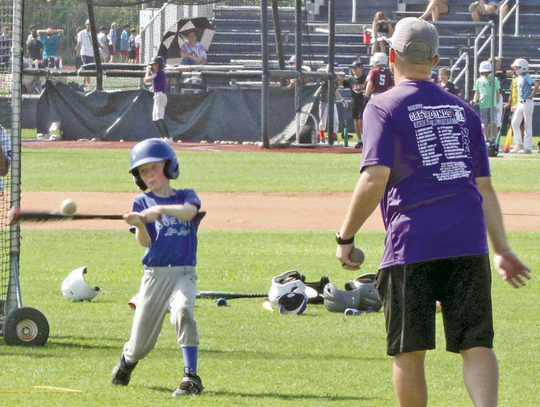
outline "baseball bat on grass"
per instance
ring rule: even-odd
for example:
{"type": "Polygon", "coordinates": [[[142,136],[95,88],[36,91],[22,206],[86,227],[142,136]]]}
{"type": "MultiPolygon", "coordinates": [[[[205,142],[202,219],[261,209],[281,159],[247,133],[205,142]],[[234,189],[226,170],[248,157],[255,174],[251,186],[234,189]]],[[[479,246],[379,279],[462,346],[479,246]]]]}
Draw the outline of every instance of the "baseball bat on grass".
{"type": "MultiPolygon", "coordinates": [[[[7,218],[9,225],[15,224],[20,221],[27,222],[65,221],[70,220],[88,220],[93,219],[116,220],[123,220],[124,215],[118,214],[80,214],[66,215],[57,211],[45,212],[47,211],[23,211],[18,207],[14,207],[9,210],[7,218]]],[[[202,219],[206,215],[206,211],[200,211],[194,216],[193,221],[202,219]]]]}
{"type": "Polygon", "coordinates": [[[215,299],[222,298],[226,299],[247,298],[263,298],[268,297],[268,293],[238,293],[232,292],[210,291],[197,291],[197,298],[202,298],[215,299]]]}

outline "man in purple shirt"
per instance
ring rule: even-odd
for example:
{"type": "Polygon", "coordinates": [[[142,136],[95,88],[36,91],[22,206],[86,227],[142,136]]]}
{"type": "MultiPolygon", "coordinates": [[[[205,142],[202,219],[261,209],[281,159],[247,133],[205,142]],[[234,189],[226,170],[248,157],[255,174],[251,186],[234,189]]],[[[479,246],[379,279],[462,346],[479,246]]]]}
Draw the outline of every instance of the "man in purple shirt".
{"type": "Polygon", "coordinates": [[[351,261],[350,254],[354,246],[354,237],[379,202],[386,227],[385,249],[376,282],[377,290],[384,307],[387,333],[387,353],[394,357],[394,387],[400,406],[426,406],[428,398],[424,369],[425,352],[435,347],[435,317],[437,300],[441,303],[448,351],[462,354],[463,360],[463,374],[467,389],[475,405],[496,406],[498,390],[498,365],[493,349],[493,329],[491,299],[491,281],[487,236],[491,239],[496,267],[503,278],[515,287],[524,285],[530,271],[511,250],[506,238],[499,203],[491,184],[488,157],[479,117],[468,105],[430,80],[431,69],[439,62],[437,31],[432,24],[417,18],[406,18],[398,22],[390,42],[390,60],[397,86],[374,98],[367,104],[363,118],[364,149],[362,156],[361,175],[353,195],[348,213],[336,238],[338,242],[337,257],[345,269],[357,270],[360,265],[351,261]]]}
{"type": "Polygon", "coordinates": [[[156,124],[162,137],[169,140],[169,134],[167,126],[164,120],[165,110],[167,104],[166,85],[166,76],[164,70],[165,66],[165,62],[163,58],[157,55],[154,59],[152,64],[148,67],[145,79],[146,82],[153,82],[154,99],[152,115],[152,119],[156,124]]]}

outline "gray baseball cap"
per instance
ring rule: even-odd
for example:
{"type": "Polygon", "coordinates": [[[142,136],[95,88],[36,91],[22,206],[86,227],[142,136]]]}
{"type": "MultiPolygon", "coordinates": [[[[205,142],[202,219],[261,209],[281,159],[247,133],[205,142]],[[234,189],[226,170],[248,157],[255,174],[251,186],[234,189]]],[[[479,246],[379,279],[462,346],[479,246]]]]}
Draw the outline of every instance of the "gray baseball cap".
{"type": "Polygon", "coordinates": [[[425,58],[432,58],[438,55],[439,40],[438,33],[433,24],[421,19],[413,17],[402,18],[396,25],[393,36],[387,40],[390,46],[397,51],[404,54],[416,57],[425,58]],[[425,44],[430,51],[426,49],[409,49],[412,44],[425,44]]]}

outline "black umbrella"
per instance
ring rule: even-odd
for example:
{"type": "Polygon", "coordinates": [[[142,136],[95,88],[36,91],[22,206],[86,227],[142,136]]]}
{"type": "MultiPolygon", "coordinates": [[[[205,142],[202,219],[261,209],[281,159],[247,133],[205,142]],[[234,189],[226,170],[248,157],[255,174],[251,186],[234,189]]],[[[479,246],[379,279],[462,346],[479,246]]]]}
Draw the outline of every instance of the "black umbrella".
{"type": "Polygon", "coordinates": [[[196,33],[198,43],[199,42],[208,50],[214,34],[216,30],[206,17],[197,17],[199,18],[182,19],[169,28],[163,37],[158,53],[158,55],[166,59],[177,58],[181,58],[180,52],[182,44],[188,42],[188,34],[193,31],[196,33]]]}

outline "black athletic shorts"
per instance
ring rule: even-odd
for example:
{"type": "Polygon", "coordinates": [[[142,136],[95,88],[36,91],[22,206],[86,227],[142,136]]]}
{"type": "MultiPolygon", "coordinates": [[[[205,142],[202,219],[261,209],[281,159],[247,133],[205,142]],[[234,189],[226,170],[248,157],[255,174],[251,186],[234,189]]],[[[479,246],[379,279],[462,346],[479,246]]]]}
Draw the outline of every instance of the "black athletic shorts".
{"type": "Polygon", "coordinates": [[[364,102],[358,103],[353,102],[351,106],[353,120],[356,119],[362,119],[362,115],[364,110],[364,102]]]}
{"type": "Polygon", "coordinates": [[[446,350],[455,353],[475,347],[483,347],[492,348],[494,335],[493,326],[491,296],[491,273],[488,255],[475,255],[434,260],[390,267],[379,271],[376,282],[376,287],[383,306],[386,320],[387,340],[387,354],[393,356],[398,354],[435,348],[436,301],[440,301],[446,340],[446,350]]]}

